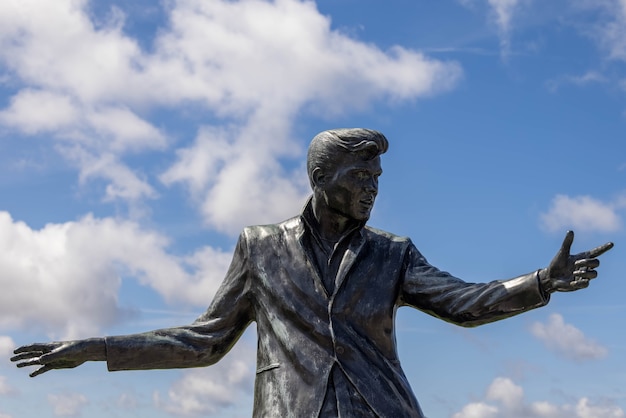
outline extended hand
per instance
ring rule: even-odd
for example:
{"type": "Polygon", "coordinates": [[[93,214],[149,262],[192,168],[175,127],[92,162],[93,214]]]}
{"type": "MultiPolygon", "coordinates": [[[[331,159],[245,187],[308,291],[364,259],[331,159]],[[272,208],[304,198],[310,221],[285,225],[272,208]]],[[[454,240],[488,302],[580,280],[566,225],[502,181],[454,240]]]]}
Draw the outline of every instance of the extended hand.
{"type": "Polygon", "coordinates": [[[589,285],[589,281],[597,277],[597,271],[595,270],[601,262],[596,258],[613,247],[613,243],[610,242],[588,251],[573,255],[569,254],[574,237],[573,231],[568,231],[561,247],[559,251],[551,262],[548,268],[540,271],[539,276],[544,289],[549,292],[560,291],[572,291],[585,288],[589,285]]]}
{"type": "Polygon", "coordinates": [[[15,356],[10,360],[17,363],[18,368],[35,365],[42,366],[30,374],[31,378],[53,369],[73,368],[82,364],[86,361],[106,360],[106,350],[104,340],[99,338],[85,340],[31,344],[17,348],[14,352],[15,356]]]}

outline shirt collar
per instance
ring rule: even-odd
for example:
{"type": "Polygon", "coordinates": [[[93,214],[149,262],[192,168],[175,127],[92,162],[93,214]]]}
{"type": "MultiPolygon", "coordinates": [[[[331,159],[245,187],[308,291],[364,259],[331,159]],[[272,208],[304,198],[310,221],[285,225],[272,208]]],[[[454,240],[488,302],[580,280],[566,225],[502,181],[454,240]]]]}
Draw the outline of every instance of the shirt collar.
{"type": "MultiPolygon", "coordinates": [[[[319,224],[317,220],[314,215],[312,204],[312,195],[307,201],[302,211],[301,218],[305,227],[305,230],[309,232],[318,242],[321,242],[321,237],[319,233],[319,224]]],[[[339,241],[341,241],[346,237],[354,232],[358,230],[360,232],[367,222],[362,221],[353,221],[352,224],[345,234],[340,237],[339,241]]]]}

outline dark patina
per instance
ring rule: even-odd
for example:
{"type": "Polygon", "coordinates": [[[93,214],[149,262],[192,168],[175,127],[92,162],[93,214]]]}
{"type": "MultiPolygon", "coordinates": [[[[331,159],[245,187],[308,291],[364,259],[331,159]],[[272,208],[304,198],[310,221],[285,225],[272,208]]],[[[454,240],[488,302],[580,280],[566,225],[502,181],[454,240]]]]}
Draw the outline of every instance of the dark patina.
{"type": "Polygon", "coordinates": [[[279,224],[248,227],[241,233],[230,268],[210,307],[193,324],[132,335],[27,345],[14,350],[17,367],[40,365],[30,376],[36,376],[49,370],[75,367],[86,361],[106,361],[110,370],[181,368],[208,366],[218,361],[229,351],[251,322],[256,322],[258,333],[257,370],[254,407],[254,417],[424,417],[401,368],[397,354],[394,319],[398,306],[410,306],[447,321],[463,326],[475,326],[503,319],[548,304],[551,292],[577,290],[588,286],[590,280],[597,276],[598,256],[614,246],[609,243],[583,253],[570,255],[573,233],[568,232],[560,250],[547,268],[507,280],[484,283],[468,283],[430,265],[409,239],[366,226],[378,191],[378,178],[382,172],[380,157],[387,149],[388,141],[380,132],[364,129],[339,129],[320,133],[314,138],[309,149],[307,168],[313,194],[300,215],[279,224]]]}

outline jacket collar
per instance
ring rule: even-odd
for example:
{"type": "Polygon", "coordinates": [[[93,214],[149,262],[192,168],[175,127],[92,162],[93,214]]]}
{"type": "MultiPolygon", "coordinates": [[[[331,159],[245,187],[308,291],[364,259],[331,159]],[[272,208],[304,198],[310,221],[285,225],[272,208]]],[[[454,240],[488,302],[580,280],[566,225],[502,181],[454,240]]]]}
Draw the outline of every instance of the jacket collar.
{"type": "MultiPolygon", "coordinates": [[[[319,231],[320,227],[313,210],[312,205],[312,195],[307,201],[300,216],[304,226],[304,232],[308,232],[320,245],[322,241],[319,231]]],[[[353,221],[349,229],[340,237],[339,241],[341,241],[357,230],[362,236],[362,230],[366,223],[367,222],[353,221]]]]}
{"type": "MultiPolygon", "coordinates": [[[[332,297],[337,294],[342,284],[354,263],[365,242],[363,230],[366,222],[355,222],[353,226],[340,238],[339,242],[348,239],[349,241],[335,278],[335,285],[332,297]]],[[[303,229],[299,240],[308,258],[312,260],[311,249],[305,244],[304,235],[308,233],[311,238],[317,240],[321,246],[321,239],[319,233],[319,225],[314,215],[312,207],[312,198],[309,198],[304,208],[300,217],[302,223],[303,229]]],[[[318,274],[317,279],[321,285],[321,279],[318,274]]]]}

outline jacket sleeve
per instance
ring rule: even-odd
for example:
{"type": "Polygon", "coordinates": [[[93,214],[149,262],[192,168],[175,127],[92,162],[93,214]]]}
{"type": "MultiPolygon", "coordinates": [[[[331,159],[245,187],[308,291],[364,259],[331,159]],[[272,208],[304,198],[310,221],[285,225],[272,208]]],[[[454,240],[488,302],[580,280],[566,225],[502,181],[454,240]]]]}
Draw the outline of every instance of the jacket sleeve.
{"type": "Polygon", "coordinates": [[[536,272],[531,273],[507,280],[499,280],[486,283],[468,283],[430,265],[413,244],[409,243],[404,259],[402,287],[400,293],[400,305],[412,306],[436,317],[461,326],[471,327],[507,318],[532,309],[546,305],[550,297],[541,287],[536,272]]]}
{"type": "Polygon", "coordinates": [[[254,317],[253,309],[249,293],[249,263],[245,230],[240,237],[229,269],[208,310],[191,325],[157,330],[140,334],[106,337],[107,366],[110,371],[199,367],[214,364],[224,356],[237,341],[254,317]]]}

